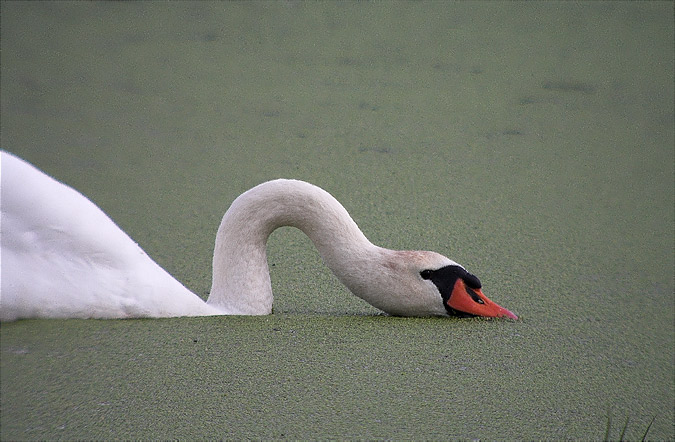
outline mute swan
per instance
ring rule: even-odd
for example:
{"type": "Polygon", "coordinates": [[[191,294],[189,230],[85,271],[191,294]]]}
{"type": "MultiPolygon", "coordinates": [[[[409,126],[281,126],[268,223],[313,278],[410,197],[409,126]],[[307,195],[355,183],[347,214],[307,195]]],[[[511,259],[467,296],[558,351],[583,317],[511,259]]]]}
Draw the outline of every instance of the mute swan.
{"type": "Polygon", "coordinates": [[[25,318],[117,318],[225,315],[263,315],[272,313],[273,296],[266,257],[266,242],[272,231],[281,226],[294,226],[308,235],[333,273],[357,296],[389,314],[404,316],[476,315],[517,319],[516,315],[492,302],[482,292],[479,280],[454,261],[434,252],[390,250],[373,245],[364,235],[341,204],[327,192],[306,182],[280,179],[258,185],[235,199],[221,221],[215,243],[211,292],[207,303],[187,289],[157,264],[95,204],[74,189],[53,179],[23,160],[5,151],[0,151],[1,192],[0,197],[0,255],[2,270],[0,285],[0,320],[9,321],[25,318]]]}

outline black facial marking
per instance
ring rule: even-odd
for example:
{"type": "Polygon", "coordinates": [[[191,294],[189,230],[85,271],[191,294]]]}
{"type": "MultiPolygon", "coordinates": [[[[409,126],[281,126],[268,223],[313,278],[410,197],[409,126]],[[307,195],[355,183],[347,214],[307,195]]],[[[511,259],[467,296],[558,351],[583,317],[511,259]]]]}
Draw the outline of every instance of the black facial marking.
{"type": "Polygon", "coordinates": [[[449,315],[461,317],[471,317],[477,315],[474,315],[458,311],[449,306],[448,302],[452,294],[457,279],[463,280],[467,288],[467,292],[475,302],[482,304],[484,302],[474,290],[479,290],[482,286],[480,280],[474,275],[457,265],[450,265],[436,270],[424,270],[420,272],[420,276],[426,280],[431,280],[436,286],[442,298],[444,306],[449,315]]]}
{"type": "Polygon", "coordinates": [[[453,316],[459,318],[470,318],[480,316],[460,311],[452,308],[446,304],[445,306],[447,311],[450,316],[453,316]]]}
{"type": "Polygon", "coordinates": [[[480,289],[482,286],[480,280],[474,275],[465,271],[465,275],[462,278],[468,287],[475,289],[480,289]]]}

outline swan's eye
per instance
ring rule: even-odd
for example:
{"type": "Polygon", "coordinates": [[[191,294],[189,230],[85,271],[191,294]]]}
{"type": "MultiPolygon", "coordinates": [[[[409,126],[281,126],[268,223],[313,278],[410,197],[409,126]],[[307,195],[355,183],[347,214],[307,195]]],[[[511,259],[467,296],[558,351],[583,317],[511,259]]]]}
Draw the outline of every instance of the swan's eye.
{"type": "Polygon", "coordinates": [[[431,278],[432,272],[431,270],[424,270],[420,272],[420,276],[424,279],[427,280],[431,278]]]}

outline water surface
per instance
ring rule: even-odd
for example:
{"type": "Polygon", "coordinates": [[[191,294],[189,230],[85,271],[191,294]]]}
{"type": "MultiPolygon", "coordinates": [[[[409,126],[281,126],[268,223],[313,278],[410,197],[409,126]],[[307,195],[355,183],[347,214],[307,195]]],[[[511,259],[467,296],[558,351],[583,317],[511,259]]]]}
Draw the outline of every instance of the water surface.
{"type": "Polygon", "coordinates": [[[486,294],[522,317],[517,321],[390,318],[350,295],[321,263],[310,242],[295,229],[282,229],[272,235],[269,251],[275,297],[275,315],[257,318],[226,317],[112,321],[21,321],[0,327],[0,437],[4,439],[206,438],[601,439],[610,416],[610,438],[617,438],[627,418],[626,438],[639,439],[653,418],[651,439],[674,439],[674,260],[673,3],[293,3],[56,3],[1,2],[1,145],[89,196],[166,269],[198,294],[208,296],[213,239],[223,212],[239,193],[264,180],[279,177],[302,178],[328,189],[346,206],[372,242],[391,248],[436,250],[456,260],[481,277],[486,294]]]}

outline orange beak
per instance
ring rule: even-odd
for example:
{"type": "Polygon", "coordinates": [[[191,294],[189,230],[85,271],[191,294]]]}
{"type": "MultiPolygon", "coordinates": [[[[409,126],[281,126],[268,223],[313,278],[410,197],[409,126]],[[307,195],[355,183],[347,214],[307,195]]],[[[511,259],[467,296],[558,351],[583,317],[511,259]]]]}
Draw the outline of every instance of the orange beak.
{"type": "Polygon", "coordinates": [[[519,319],[516,315],[507,309],[500,306],[489,299],[483,294],[481,289],[473,289],[467,286],[463,280],[458,278],[455,284],[451,295],[447,302],[448,306],[457,311],[472,315],[488,317],[505,317],[513,319],[519,319]]]}

